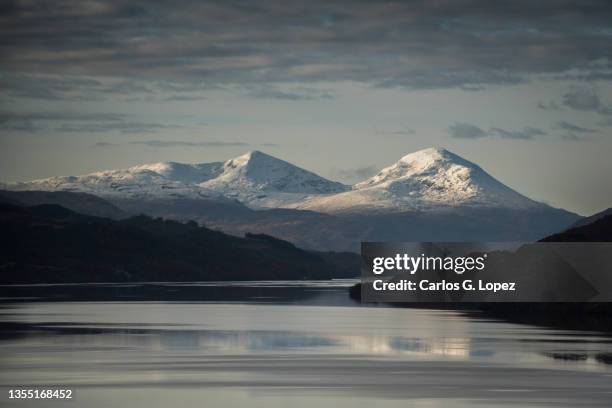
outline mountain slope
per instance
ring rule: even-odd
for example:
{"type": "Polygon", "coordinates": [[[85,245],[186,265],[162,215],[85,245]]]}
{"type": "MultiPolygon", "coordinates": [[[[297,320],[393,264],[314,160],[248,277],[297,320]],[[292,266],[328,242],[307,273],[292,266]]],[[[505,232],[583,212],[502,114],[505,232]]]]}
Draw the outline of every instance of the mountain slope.
{"type": "Polygon", "coordinates": [[[297,244],[301,247],[322,250],[351,251],[358,252],[362,241],[399,241],[464,242],[468,241],[481,242],[535,241],[565,228],[577,220],[578,216],[567,211],[545,207],[529,210],[461,207],[452,212],[422,212],[382,213],[371,212],[358,214],[328,214],[299,210],[280,210],[252,211],[246,216],[223,217],[203,215],[196,217],[207,225],[234,234],[241,234],[247,231],[270,234],[297,244]]]}
{"type": "Polygon", "coordinates": [[[288,204],[298,202],[311,195],[331,194],[346,191],[349,187],[340,183],[331,181],[284,161],[258,151],[252,151],[242,156],[229,160],[224,163],[222,171],[218,176],[200,184],[201,186],[238,200],[253,207],[265,207],[269,208],[282,207],[288,204]]]}
{"type": "Polygon", "coordinates": [[[0,283],[104,282],[156,281],[254,280],[293,279],[325,279],[358,276],[359,260],[358,255],[305,251],[289,243],[269,236],[255,235],[236,237],[202,227],[193,222],[184,223],[141,216],[118,221],[82,215],[56,205],[22,207],[0,204],[0,283]]]}
{"type": "Polygon", "coordinates": [[[169,162],[135,166],[127,169],[111,170],[102,171],[80,176],[63,176],[5,185],[5,189],[20,191],[66,191],[87,193],[110,199],[124,199],[128,198],[143,200],[184,197],[214,200],[227,200],[217,193],[203,188],[192,182],[185,182],[186,179],[202,182],[215,174],[214,163],[203,165],[185,165],[169,162]]]}
{"type": "Polygon", "coordinates": [[[139,165],[125,169],[102,171],[80,176],[55,177],[13,184],[3,186],[8,190],[27,191],[60,191],[81,192],[98,195],[118,203],[128,202],[130,208],[135,206],[134,200],[140,201],[189,199],[232,204],[236,199],[254,208],[271,207],[279,207],[298,202],[311,195],[329,194],[346,191],[349,187],[337,182],[330,181],[313,173],[258,151],[253,151],[239,157],[223,162],[192,164],[165,162],[139,165]]]}
{"type": "Polygon", "coordinates": [[[30,189],[92,191],[131,214],[146,214],[181,220],[195,219],[211,227],[238,235],[248,232],[263,233],[283,238],[306,248],[325,250],[358,250],[360,241],[533,241],[561,230],[580,219],[578,215],[534,201],[505,186],[476,165],[444,149],[426,149],[406,156],[370,179],[351,187],[330,181],[261,152],[254,152],[223,162],[189,165],[167,162],[136,166],[129,169],[100,172],[78,177],[55,178],[13,185],[15,189],[30,189]]]}
{"type": "Polygon", "coordinates": [[[547,242],[612,242],[612,214],[607,214],[597,218],[593,221],[589,223],[577,225],[560,233],[554,234],[543,239],[540,241],[547,242]]]}
{"type": "Polygon", "coordinates": [[[525,197],[496,180],[478,166],[442,148],[429,148],[402,157],[398,162],[382,170],[371,178],[355,185],[351,191],[324,197],[314,197],[293,207],[328,213],[362,213],[366,212],[393,213],[412,211],[454,211],[457,207],[527,209],[533,209],[544,205],[525,197]]]}
{"type": "Polygon", "coordinates": [[[32,206],[44,204],[52,204],[59,205],[73,211],[87,215],[117,219],[126,218],[128,214],[109,202],[101,198],[91,194],[60,191],[55,192],[39,191],[12,191],[0,190],[0,202],[7,204],[26,206],[32,206]]]}
{"type": "Polygon", "coordinates": [[[587,217],[585,217],[581,219],[573,225],[572,224],[572,228],[587,225],[607,216],[612,215],[612,208],[609,208],[604,210],[587,217]]]}

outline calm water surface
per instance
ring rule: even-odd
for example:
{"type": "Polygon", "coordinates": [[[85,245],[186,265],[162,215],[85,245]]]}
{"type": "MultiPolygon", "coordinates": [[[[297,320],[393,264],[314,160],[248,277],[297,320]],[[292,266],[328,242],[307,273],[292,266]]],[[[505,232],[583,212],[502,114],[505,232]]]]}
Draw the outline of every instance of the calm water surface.
{"type": "Polygon", "coordinates": [[[269,282],[224,284],[44,285],[0,289],[6,297],[0,305],[0,407],[193,407],[376,407],[567,406],[612,406],[612,337],[598,332],[561,330],[509,323],[456,312],[361,306],[347,298],[347,282],[269,282]],[[30,387],[53,386],[73,389],[76,397],[70,402],[8,400],[9,387],[30,387]],[[146,300],[152,296],[163,301],[146,300]]]}

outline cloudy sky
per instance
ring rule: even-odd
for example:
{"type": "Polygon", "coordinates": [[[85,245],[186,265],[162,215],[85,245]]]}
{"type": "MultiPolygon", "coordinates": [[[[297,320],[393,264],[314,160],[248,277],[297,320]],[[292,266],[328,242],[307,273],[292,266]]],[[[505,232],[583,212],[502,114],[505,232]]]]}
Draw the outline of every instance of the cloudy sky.
{"type": "Polygon", "coordinates": [[[9,181],[82,173],[162,160],[200,162],[224,160],[251,150],[261,150],[331,178],[348,183],[361,180],[413,150],[441,145],[475,162],[508,185],[533,198],[587,215],[612,205],[612,3],[608,1],[341,1],[166,1],[24,0],[0,2],[0,180],[9,181]]]}

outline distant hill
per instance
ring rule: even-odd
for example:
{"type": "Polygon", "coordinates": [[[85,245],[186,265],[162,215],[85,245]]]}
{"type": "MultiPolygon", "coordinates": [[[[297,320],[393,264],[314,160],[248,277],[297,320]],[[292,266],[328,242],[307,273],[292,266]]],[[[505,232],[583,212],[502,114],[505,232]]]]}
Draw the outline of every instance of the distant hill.
{"type": "Polygon", "coordinates": [[[194,222],[184,223],[145,216],[139,216],[118,220],[83,215],[56,205],[24,207],[0,203],[0,282],[5,283],[105,282],[154,281],[262,280],[321,279],[355,277],[359,272],[359,256],[348,253],[325,253],[302,250],[287,242],[266,235],[256,234],[242,238],[227,235],[198,225],[194,222]]]}
{"type": "Polygon", "coordinates": [[[567,230],[547,237],[541,240],[544,242],[612,242],[612,214],[596,219],[595,221],[588,224],[571,228],[567,230]]]}
{"type": "Polygon", "coordinates": [[[604,210],[587,217],[585,217],[579,220],[571,226],[571,228],[576,227],[587,225],[592,223],[608,215],[612,215],[612,208],[609,208],[604,210]]]}
{"type": "Polygon", "coordinates": [[[33,206],[43,204],[56,204],[71,210],[82,214],[115,219],[120,219],[129,216],[125,212],[109,202],[97,196],[91,194],[75,192],[57,191],[14,191],[0,190],[0,203],[29,206],[33,206]]]}

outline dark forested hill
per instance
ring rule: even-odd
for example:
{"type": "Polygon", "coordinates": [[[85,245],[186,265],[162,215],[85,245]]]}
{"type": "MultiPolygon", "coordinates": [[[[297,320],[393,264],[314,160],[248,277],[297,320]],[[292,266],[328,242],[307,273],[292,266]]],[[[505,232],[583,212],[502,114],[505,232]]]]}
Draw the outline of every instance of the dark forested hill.
{"type": "Polygon", "coordinates": [[[611,207],[587,217],[585,217],[581,219],[572,225],[571,228],[579,227],[582,226],[590,224],[606,216],[611,215],[612,215],[612,207],[611,207]]]}
{"type": "Polygon", "coordinates": [[[356,254],[315,252],[302,250],[287,242],[265,235],[249,234],[243,238],[231,236],[199,226],[194,222],[184,223],[142,216],[119,220],[82,215],[57,205],[44,205],[25,207],[0,203],[0,283],[167,281],[244,280],[290,279],[322,279],[358,276],[359,270],[359,258],[356,254]]]}
{"type": "Polygon", "coordinates": [[[544,242],[612,242],[612,214],[597,218],[598,219],[588,224],[574,227],[567,230],[547,237],[541,240],[544,242]]]}
{"type": "Polygon", "coordinates": [[[85,193],[62,191],[14,191],[0,190],[0,203],[4,203],[27,206],[32,206],[44,204],[53,204],[58,205],[79,213],[89,215],[114,219],[126,218],[128,214],[116,206],[104,199],[94,195],[85,193]]]}

